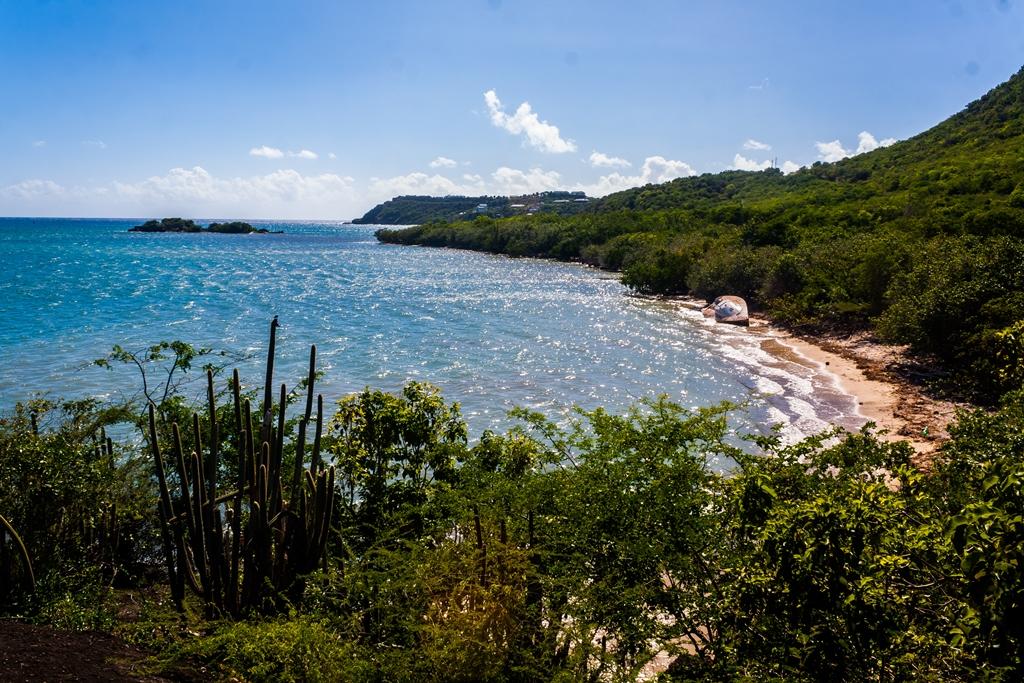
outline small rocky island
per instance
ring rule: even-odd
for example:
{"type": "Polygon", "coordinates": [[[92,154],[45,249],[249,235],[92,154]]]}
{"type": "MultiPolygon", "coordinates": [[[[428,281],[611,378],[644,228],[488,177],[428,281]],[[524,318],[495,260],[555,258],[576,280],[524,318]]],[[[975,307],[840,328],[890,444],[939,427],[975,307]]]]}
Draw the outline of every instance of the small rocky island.
{"type": "Polygon", "coordinates": [[[238,221],[222,223],[212,223],[206,227],[201,226],[190,219],[184,219],[175,217],[158,220],[150,220],[140,225],[135,226],[129,229],[130,232],[161,233],[165,232],[182,233],[250,234],[282,234],[283,231],[271,231],[264,228],[257,228],[246,222],[238,221]]]}

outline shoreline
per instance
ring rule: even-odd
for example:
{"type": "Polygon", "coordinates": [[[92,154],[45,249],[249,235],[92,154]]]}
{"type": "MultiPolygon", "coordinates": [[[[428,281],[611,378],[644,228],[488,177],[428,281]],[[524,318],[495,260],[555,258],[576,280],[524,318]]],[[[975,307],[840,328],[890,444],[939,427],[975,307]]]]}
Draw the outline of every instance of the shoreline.
{"type": "Polygon", "coordinates": [[[858,416],[874,424],[882,439],[891,442],[908,441],[915,451],[914,462],[920,466],[926,466],[936,452],[949,437],[947,426],[955,419],[956,411],[966,405],[929,396],[919,386],[900,376],[894,369],[908,359],[906,347],[883,344],[866,332],[844,337],[798,335],[777,326],[763,318],[751,318],[751,331],[762,336],[761,348],[772,355],[790,360],[802,359],[832,377],[841,390],[856,399],[858,416]]]}
{"type": "MultiPolygon", "coordinates": [[[[898,368],[914,365],[906,347],[881,343],[869,332],[860,332],[845,336],[798,334],[777,325],[764,315],[750,315],[748,333],[760,337],[760,348],[773,357],[813,368],[831,377],[838,390],[856,400],[856,417],[867,423],[873,423],[880,439],[892,442],[907,441],[916,452],[912,459],[919,467],[926,467],[936,452],[949,437],[947,427],[955,418],[957,410],[972,406],[927,395],[923,389],[898,372],[898,368]]],[[[694,297],[685,296],[676,298],[685,307],[698,310],[706,305],[706,301],[694,297]]]]}
{"type": "MultiPolygon", "coordinates": [[[[838,389],[856,400],[858,417],[875,425],[874,431],[880,439],[891,442],[907,441],[916,452],[911,461],[926,470],[933,456],[949,437],[947,427],[955,419],[957,410],[973,406],[927,395],[923,388],[898,372],[896,368],[916,365],[905,346],[884,344],[867,331],[842,336],[798,334],[776,324],[762,314],[754,313],[749,316],[749,332],[762,337],[761,349],[776,358],[811,366],[833,378],[838,389]]],[[[607,270],[579,260],[565,260],[546,257],[513,257],[507,254],[468,250],[505,258],[524,258],[552,262],[570,263],[608,273],[621,283],[621,272],[607,270]]],[[[647,295],[651,298],[674,302],[687,308],[700,311],[711,302],[689,295],[647,295]]],[[[464,250],[463,247],[429,246],[434,248],[464,250]]]]}

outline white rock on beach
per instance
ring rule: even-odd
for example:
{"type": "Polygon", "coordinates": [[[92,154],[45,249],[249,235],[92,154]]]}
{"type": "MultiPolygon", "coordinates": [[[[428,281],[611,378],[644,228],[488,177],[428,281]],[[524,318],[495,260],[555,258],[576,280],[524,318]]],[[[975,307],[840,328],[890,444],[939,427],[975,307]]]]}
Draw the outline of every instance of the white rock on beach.
{"type": "Polygon", "coordinates": [[[723,295],[715,298],[709,305],[701,310],[706,317],[714,316],[716,322],[720,322],[745,326],[749,325],[748,309],[747,304],[743,298],[731,295],[723,295]]]}

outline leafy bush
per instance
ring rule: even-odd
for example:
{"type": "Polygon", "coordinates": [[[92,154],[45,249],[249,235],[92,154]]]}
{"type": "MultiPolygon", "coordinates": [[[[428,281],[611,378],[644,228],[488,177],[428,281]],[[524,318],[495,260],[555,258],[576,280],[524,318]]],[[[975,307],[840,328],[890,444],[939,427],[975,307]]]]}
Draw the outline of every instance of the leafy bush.
{"type": "Polygon", "coordinates": [[[238,679],[254,682],[289,683],[348,680],[373,680],[376,673],[371,663],[357,656],[358,652],[324,621],[314,617],[296,617],[285,619],[243,622],[221,622],[201,637],[181,640],[174,654],[177,660],[196,659],[214,667],[222,679],[238,679]]]}
{"type": "MultiPolygon", "coordinates": [[[[143,601],[135,624],[116,626],[124,638],[159,651],[157,664],[167,673],[189,664],[219,677],[252,680],[637,680],[657,659],[670,660],[666,680],[1014,680],[1024,660],[1024,467],[1024,392],[1010,392],[997,412],[963,412],[928,474],[912,467],[910,445],[881,440],[869,427],[854,435],[836,430],[786,445],[776,436],[751,438],[741,449],[732,438],[728,405],[690,411],[663,398],[644,402],[622,415],[583,410],[561,425],[528,410],[513,411],[520,424],[504,435],[487,433],[471,445],[460,412],[429,385],[411,384],[398,396],[368,389],[341,401],[323,443],[340,475],[330,560],[301,586],[302,598],[286,616],[270,619],[244,615],[234,622],[201,619],[195,602],[173,617],[158,601],[143,601]]],[[[6,503],[34,538],[53,528],[53,518],[40,517],[38,530],[22,511],[58,496],[80,520],[132,478],[109,458],[111,447],[90,451],[87,435],[104,413],[92,404],[72,406],[37,437],[29,414],[18,410],[0,428],[2,455],[19,467],[1,470],[6,503]],[[45,473],[94,461],[107,464],[51,491],[35,480],[38,457],[45,473]]],[[[115,613],[109,569],[85,525],[73,533],[56,525],[63,547],[48,554],[34,604],[36,620],[72,629],[111,628],[115,613]]],[[[1018,324],[994,333],[1010,354],[1017,352],[1018,324]]],[[[153,556],[154,540],[127,547],[140,563],[153,556]]],[[[145,477],[141,488],[130,488],[151,509],[154,497],[145,477]]]]}
{"type": "Polygon", "coordinates": [[[42,576],[31,599],[36,610],[32,621],[68,631],[96,631],[109,632],[115,627],[117,616],[117,607],[114,592],[97,566],[75,566],[69,563],[61,567],[60,572],[52,571],[42,576]]]}
{"type": "MultiPolygon", "coordinates": [[[[40,401],[20,406],[0,420],[0,512],[17,529],[26,546],[39,582],[46,587],[49,575],[60,576],[79,567],[92,567],[107,584],[132,582],[139,579],[150,564],[154,525],[149,508],[152,491],[148,467],[131,448],[113,448],[113,442],[102,437],[104,426],[123,419],[124,413],[119,408],[107,409],[92,401],[52,403],[40,401]]],[[[5,600],[16,600],[1,607],[16,609],[17,595],[7,595],[5,600]]]]}
{"type": "Polygon", "coordinates": [[[709,251],[690,271],[687,282],[690,290],[696,295],[709,300],[724,294],[732,294],[744,297],[752,301],[758,301],[758,293],[763,287],[772,266],[778,256],[777,249],[765,248],[754,250],[731,244],[720,244],[709,251]]]}
{"type": "Polygon", "coordinates": [[[944,238],[930,244],[914,257],[912,269],[894,279],[888,294],[892,304],[879,319],[879,330],[890,340],[912,344],[917,349],[935,354],[966,367],[973,366],[979,372],[981,381],[993,384],[998,380],[993,375],[998,369],[975,362],[986,360],[979,353],[995,332],[1009,328],[1019,322],[1024,305],[1024,239],[1005,237],[984,240],[974,237],[944,238]]]}

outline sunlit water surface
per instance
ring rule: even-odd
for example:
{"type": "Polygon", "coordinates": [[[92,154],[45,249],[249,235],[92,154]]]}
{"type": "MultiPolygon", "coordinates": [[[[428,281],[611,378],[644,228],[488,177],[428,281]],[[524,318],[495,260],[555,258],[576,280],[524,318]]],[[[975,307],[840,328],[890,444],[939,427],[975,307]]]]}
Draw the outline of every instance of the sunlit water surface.
{"type": "Polygon", "coordinates": [[[642,398],[664,394],[690,408],[727,400],[750,405],[735,421],[736,429],[764,433],[772,423],[785,423],[788,438],[818,431],[831,422],[855,429],[862,423],[853,398],[840,391],[831,375],[811,363],[776,358],[761,349],[763,336],[746,330],[707,323],[698,312],[680,302],[632,297],[613,275],[577,265],[494,256],[462,251],[382,245],[373,236],[374,227],[326,223],[264,222],[260,225],[287,233],[282,235],[133,234],[126,230],[139,221],[80,219],[0,219],[0,410],[40,393],[53,397],[117,396],[137,389],[137,378],[123,368],[113,373],[89,364],[116,344],[136,350],[160,340],[178,339],[253,356],[238,365],[251,386],[260,383],[269,321],[276,314],[281,320],[277,378],[290,384],[304,376],[309,344],[316,342],[324,378],[319,387],[329,401],[369,385],[395,391],[409,380],[427,380],[441,387],[447,399],[459,401],[474,436],[486,428],[503,429],[511,424],[506,412],[513,406],[530,407],[562,420],[571,405],[620,411],[642,398]]]}

